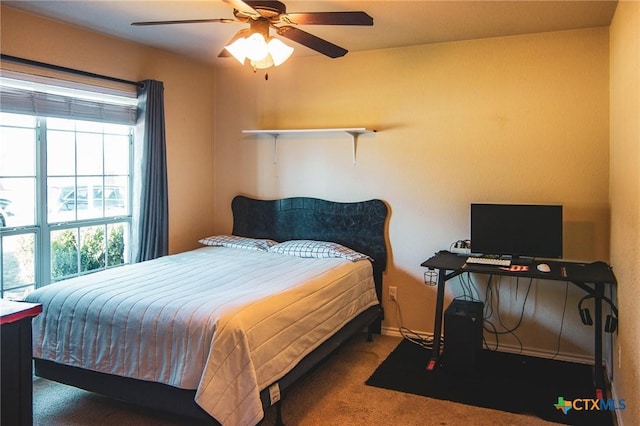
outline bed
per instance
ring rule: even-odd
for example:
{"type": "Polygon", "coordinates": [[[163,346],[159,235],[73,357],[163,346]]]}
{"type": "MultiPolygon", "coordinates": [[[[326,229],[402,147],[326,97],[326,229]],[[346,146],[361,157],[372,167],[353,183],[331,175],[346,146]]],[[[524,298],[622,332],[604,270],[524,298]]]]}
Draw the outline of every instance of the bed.
{"type": "Polygon", "coordinates": [[[199,249],[72,279],[34,291],[26,300],[43,304],[43,313],[33,322],[35,375],[123,400],[216,424],[249,425],[260,423],[266,408],[275,404],[279,423],[281,401],[293,384],[346,340],[368,327],[369,335],[380,331],[382,274],[386,266],[386,233],[387,207],[381,200],[341,203],[303,197],[264,201],[238,195],[232,200],[233,226],[232,235],[204,238],[199,249]],[[324,256],[326,246],[340,254],[324,256]]]}

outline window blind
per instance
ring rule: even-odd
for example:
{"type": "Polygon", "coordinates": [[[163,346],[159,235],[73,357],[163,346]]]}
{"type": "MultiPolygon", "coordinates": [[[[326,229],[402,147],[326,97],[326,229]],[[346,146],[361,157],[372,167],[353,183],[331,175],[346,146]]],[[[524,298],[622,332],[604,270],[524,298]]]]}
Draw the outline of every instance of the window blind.
{"type": "Polygon", "coordinates": [[[130,125],[136,125],[137,99],[129,97],[102,93],[43,84],[2,77],[0,81],[0,110],[3,112],[92,121],[130,125]]]}

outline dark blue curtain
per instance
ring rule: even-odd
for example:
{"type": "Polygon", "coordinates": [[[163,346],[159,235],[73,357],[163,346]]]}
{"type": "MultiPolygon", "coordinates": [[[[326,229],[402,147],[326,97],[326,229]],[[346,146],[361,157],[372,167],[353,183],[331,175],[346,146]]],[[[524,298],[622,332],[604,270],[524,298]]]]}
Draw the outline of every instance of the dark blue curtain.
{"type": "Polygon", "coordinates": [[[168,254],[168,197],[164,103],[164,89],[162,81],[146,80],[140,83],[138,90],[138,112],[136,146],[137,171],[134,175],[134,218],[133,222],[132,261],[137,262],[153,259],[168,254]]]}

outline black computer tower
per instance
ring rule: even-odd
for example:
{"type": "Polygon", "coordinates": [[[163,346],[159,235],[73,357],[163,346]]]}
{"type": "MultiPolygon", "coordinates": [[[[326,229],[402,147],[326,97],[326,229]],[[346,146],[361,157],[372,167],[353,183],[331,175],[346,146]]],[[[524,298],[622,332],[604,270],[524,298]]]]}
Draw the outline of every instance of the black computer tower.
{"type": "Polygon", "coordinates": [[[442,357],[442,363],[447,372],[466,374],[472,373],[477,370],[483,343],[483,317],[484,303],[461,300],[454,300],[444,312],[444,349],[442,357]]]}

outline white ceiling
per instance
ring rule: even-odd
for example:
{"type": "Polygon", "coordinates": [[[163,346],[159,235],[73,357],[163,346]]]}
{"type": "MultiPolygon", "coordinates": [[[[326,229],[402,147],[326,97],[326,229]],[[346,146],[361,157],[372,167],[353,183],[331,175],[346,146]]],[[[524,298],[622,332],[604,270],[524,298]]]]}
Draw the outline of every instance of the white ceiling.
{"type": "MultiPolygon", "coordinates": [[[[285,1],[288,12],[349,11],[364,11],[374,18],[374,27],[305,25],[300,28],[353,52],[461,40],[605,26],[610,24],[617,2],[577,0],[567,1],[451,1],[398,1],[394,0],[362,1],[285,1]]],[[[24,0],[18,1],[2,0],[2,4],[113,36],[176,52],[216,64],[234,62],[229,59],[218,59],[217,55],[229,39],[239,30],[245,28],[247,24],[225,23],[186,24],[143,27],[129,25],[135,21],[144,21],[219,18],[233,18],[233,8],[220,0],[197,1],[161,0],[100,0],[46,1],[24,0]]],[[[315,52],[291,41],[284,40],[297,49],[293,55],[320,55],[315,52]]]]}

